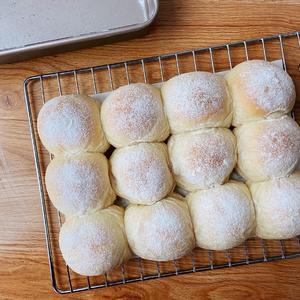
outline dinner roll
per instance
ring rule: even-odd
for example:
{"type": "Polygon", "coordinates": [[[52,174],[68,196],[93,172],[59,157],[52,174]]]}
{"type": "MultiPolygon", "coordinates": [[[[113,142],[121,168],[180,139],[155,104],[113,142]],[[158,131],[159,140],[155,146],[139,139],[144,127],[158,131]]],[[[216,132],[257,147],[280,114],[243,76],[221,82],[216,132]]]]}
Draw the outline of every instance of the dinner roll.
{"type": "Polygon", "coordinates": [[[270,178],[286,176],[294,170],[300,157],[300,129],[297,123],[292,118],[285,116],[274,120],[269,119],[246,124],[239,127],[234,130],[237,140],[238,157],[237,170],[241,176],[250,181],[257,181],[266,180],[270,178]]]}
{"type": "Polygon", "coordinates": [[[163,110],[162,102],[159,90],[150,85],[142,83],[138,83],[120,87],[111,93],[105,100],[102,106],[101,115],[104,130],[108,140],[114,147],[121,147],[138,143],[139,142],[159,142],[165,140],[169,134],[169,126],[163,110]]]}
{"type": "Polygon", "coordinates": [[[266,239],[288,239],[300,235],[300,172],[296,172],[290,176],[263,182],[259,182],[250,184],[250,188],[255,206],[256,214],[256,235],[261,238],[266,239]]]}
{"type": "Polygon", "coordinates": [[[80,155],[74,156],[71,158],[58,156],[53,159],[47,167],[45,180],[48,193],[51,200],[55,207],[65,215],[80,215],[88,212],[106,207],[112,204],[115,199],[115,194],[110,185],[108,170],[108,163],[106,157],[100,153],[83,153],[80,155]]]}
{"type": "Polygon", "coordinates": [[[166,144],[160,143],[142,143],[135,145],[116,149],[113,153],[110,159],[112,178],[112,185],[118,196],[127,199],[132,203],[150,205],[163,198],[174,188],[174,181],[170,170],[166,144]]]}
{"type": "Polygon", "coordinates": [[[130,205],[126,208],[124,221],[125,223],[125,228],[129,244],[134,253],[142,258],[157,261],[165,261],[179,258],[191,252],[195,245],[194,235],[186,201],[176,199],[174,195],[157,202],[151,206],[135,205],[130,205]]]}
{"type": "Polygon", "coordinates": [[[251,234],[255,226],[255,214],[250,192],[244,183],[232,181],[228,183],[209,190],[203,190],[191,193],[187,197],[189,207],[194,228],[197,246],[207,249],[216,250],[226,250],[237,246],[245,241],[251,234]]]}
{"type": "Polygon", "coordinates": [[[99,275],[119,266],[130,257],[131,253],[129,249],[124,229],[124,209],[116,206],[111,207],[78,217],[74,217],[68,218],[61,228],[59,239],[59,244],[63,257],[70,268],[75,272],[82,275],[91,276],[99,275]]]}
{"type": "Polygon", "coordinates": [[[233,102],[233,125],[238,126],[245,123],[265,118],[270,116],[275,117],[281,116],[291,111],[295,102],[296,95],[294,85],[290,76],[280,67],[272,63],[260,60],[251,60],[242,63],[233,68],[231,71],[227,73],[226,77],[233,102]]]}
{"type": "Polygon", "coordinates": [[[229,127],[231,123],[232,113],[231,100],[228,93],[225,80],[221,77],[211,73],[205,72],[192,72],[176,76],[164,83],[161,90],[165,109],[169,122],[172,134],[195,130],[204,127],[229,127]]]}
{"type": "Polygon", "coordinates": [[[100,121],[100,108],[99,103],[87,96],[83,95],[66,95],[62,96],[56,97],[46,102],[40,110],[37,121],[38,132],[41,140],[46,149],[54,155],[69,154],[77,154],[81,152],[104,152],[108,149],[109,145],[103,133],[100,121]]]}
{"type": "Polygon", "coordinates": [[[174,176],[176,181],[179,186],[189,191],[200,189],[206,189],[224,183],[228,178],[236,163],[236,142],[235,137],[229,129],[223,128],[214,128],[210,129],[204,129],[188,133],[175,135],[171,136],[168,142],[168,148],[174,176]]]}

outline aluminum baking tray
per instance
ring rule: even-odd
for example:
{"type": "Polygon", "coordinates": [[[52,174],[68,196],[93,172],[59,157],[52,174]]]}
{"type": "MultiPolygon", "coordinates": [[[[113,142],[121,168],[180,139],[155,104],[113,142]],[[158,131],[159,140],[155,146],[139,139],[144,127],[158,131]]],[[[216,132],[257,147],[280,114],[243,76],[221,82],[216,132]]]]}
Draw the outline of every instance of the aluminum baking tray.
{"type": "Polygon", "coordinates": [[[59,249],[58,242],[58,235],[62,220],[62,216],[58,213],[51,203],[45,188],[44,179],[45,171],[51,157],[41,144],[37,132],[36,123],[38,112],[46,101],[58,95],[74,93],[80,93],[92,95],[96,98],[122,85],[137,82],[146,82],[152,84],[158,84],[178,74],[196,70],[215,72],[222,72],[230,69],[237,64],[248,59],[264,59],[270,61],[279,61],[284,69],[291,75],[296,85],[298,100],[294,109],[299,112],[300,78],[299,66],[300,58],[300,38],[299,31],[262,38],[242,41],[204,48],[145,58],[105,65],[33,76],[26,79],[24,83],[24,90],[38,181],[45,232],[52,285],[55,291],[63,294],[137,282],[147,280],[224,268],[298,257],[300,256],[300,237],[287,240],[264,240],[257,238],[251,238],[238,247],[227,251],[212,251],[196,248],[190,255],[174,261],[166,262],[154,262],[135,257],[117,269],[111,271],[104,275],[88,277],[78,275],[66,266],[59,249]]]}
{"type": "Polygon", "coordinates": [[[158,0],[69,0],[62,1],[60,0],[24,0],[20,1],[10,0],[0,1],[0,63],[7,63],[30,58],[46,54],[73,49],[88,45],[92,45],[122,39],[134,37],[144,32],[154,19],[158,11],[158,0]]]}

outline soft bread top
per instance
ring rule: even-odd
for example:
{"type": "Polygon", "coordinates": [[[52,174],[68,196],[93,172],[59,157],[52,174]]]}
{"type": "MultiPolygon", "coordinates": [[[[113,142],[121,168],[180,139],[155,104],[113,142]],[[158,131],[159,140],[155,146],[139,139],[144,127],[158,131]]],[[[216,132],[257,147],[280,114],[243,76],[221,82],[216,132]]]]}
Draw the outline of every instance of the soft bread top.
{"type": "Polygon", "coordinates": [[[254,209],[250,193],[246,185],[240,182],[232,181],[228,183],[209,190],[203,190],[188,194],[187,199],[190,210],[196,238],[197,246],[207,249],[216,250],[225,250],[237,246],[246,240],[251,234],[255,226],[255,216],[254,209]]]}
{"type": "Polygon", "coordinates": [[[234,130],[237,139],[238,157],[237,170],[239,174],[249,181],[259,181],[277,177],[282,177],[291,173],[295,168],[300,157],[300,129],[297,123],[292,118],[285,116],[278,119],[271,119],[254,122],[242,125],[234,130]]]}
{"type": "Polygon", "coordinates": [[[170,169],[170,165],[168,157],[167,146],[163,143],[140,143],[140,144],[116,149],[113,153],[110,159],[112,178],[112,184],[118,196],[128,199],[131,203],[149,205],[165,197],[174,187],[174,181],[170,169]]]}
{"type": "Polygon", "coordinates": [[[165,115],[163,109],[160,93],[160,91],[150,85],[141,83],[137,83],[121,87],[111,93],[105,100],[102,106],[101,117],[103,124],[103,128],[110,143],[116,147],[120,147],[135,144],[139,142],[159,142],[165,140],[169,134],[169,126],[165,115]]]}
{"type": "Polygon", "coordinates": [[[206,127],[230,127],[232,116],[232,109],[231,100],[228,93],[225,80],[221,77],[211,73],[205,72],[192,72],[176,76],[164,83],[161,90],[165,109],[169,122],[172,133],[180,133],[206,127]]]}
{"type": "Polygon", "coordinates": [[[280,178],[267,181],[254,183],[250,184],[250,188],[255,206],[256,214],[256,235],[261,238],[266,239],[288,239],[300,235],[300,172],[298,171],[287,177],[280,178]]]}
{"type": "Polygon", "coordinates": [[[106,157],[100,153],[81,153],[83,154],[71,157],[65,157],[59,156],[54,158],[47,167],[45,180],[48,193],[51,200],[55,207],[65,215],[81,215],[95,210],[104,208],[112,204],[115,199],[115,194],[111,187],[108,172],[108,163],[106,157]]]}
{"type": "Polygon", "coordinates": [[[176,182],[181,187],[189,191],[201,189],[206,189],[224,183],[232,171],[236,163],[236,142],[235,137],[229,129],[223,128],[212,128],[210,129],[203,129],[189,133],[174,135],[168,140],[168,147],[172,168],[176,182]]]}
{"type": "Polygon", "coordinates": [[[186,202],[178,199],[179,195],[174,195],[148,206],[138,205],[130,205],[126,208],[125,215],[125,228],[130,246],[134,253],[145,259],[160,261],[165,261],[179,258],[191,252],[195,245],[195,241],[191,221],[186,202]]]}
{"type": "Polygon", "coordinates": [[[116,206],[111,207],[78,217],[74,217],[68,218],[61,228],[59,239],[59,243],[62,254],[68,266],[75,272],[82,275],[90,276],[94,276],[102,274],[114,268],[119,266],[130,257],[131,253],[127,241],[124,229],[124,223],[123,219],[124,213],[124,209],[116,206]]]}
{"type": "Polygon", "coordinates": [[[226,76],[226,77],[233,102],[233,126],[238,126],[245,123],[269,117],[278,117],[291,111],[295,102],[296,94],[295,87],[291,78],[282,68],[272,63],[260,60],[251,60],[242,63],[233,68],[226,76]]]}
{"type": "Polygon", "coordinates": [[[108,149],[109,145],[103,133],[100,121],[100,107],[98,103],[90,97],[82,95],[67,95],[53,98],[45,103],[39,113],[37,123],[39,135],[42,142],[48,151],[55,155],[70,154],[77,154],[81,152],[104,152],[108,149]]]}

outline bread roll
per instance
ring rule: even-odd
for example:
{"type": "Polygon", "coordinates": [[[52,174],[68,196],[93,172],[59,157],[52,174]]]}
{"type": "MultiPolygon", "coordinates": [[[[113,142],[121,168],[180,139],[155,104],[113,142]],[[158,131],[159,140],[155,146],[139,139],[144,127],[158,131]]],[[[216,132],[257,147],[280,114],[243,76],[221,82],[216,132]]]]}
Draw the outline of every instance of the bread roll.
{"type": "Polygon", "coordinates": [[[300,235],[300,172],[296,172],[290,176],[263,182],[259,182],[250,184],[250,190],[252,194],[256,212],[256,235],[261,238],[266,239],[288,239],[300,235]]]}
{"type": "Polygon", "coordinates": [[[124,227],[124,209],[116,206],[111,206],[109,208],[81,216],[68,218],[61,228],[59,239],[59,244],[63,257],[70,268],[75,272],[82,275],[91,276],[99,275],[121,265],[123,261],[127,260],[131,255],[126,238],[124,227]]]}
{"type": "Polygon", "coordinates": [[[103,128],[110,143],[116,147],[121,147],[138,143],[139,142],[159,142],[165,140],[169,134],[169,126],[165,115],[163,109],[160,93],[160,91],[150,85],[141,83],[137,83],[121,87],[111,93],[105,100],[102,106],[101,117],[103,124],[103,128]]]}
{"type": "Polygon", "coordinates": [[[125,211],[125,228],[129,244],[134,253],[142,258],[157,261],[165,261],[179,258],[191,252],[195,245],[195,241],[191,221],[186,202],[182,200],[176,199],[174,195],[157,202],[151,206],[135,205],[129,205],[125,211]]]}
{"type": "Polygon", "coordinates": [[[115,199],[115,194],[111,187],[108,172],[108,163],[106,157],[100,153],[83,153],[80,155],[74,156],[70,158],[66,157],[55,157],[50,163],[47,168],[45,180],[48,193],[51,200],[55,207],[65,215],[79,215],[87,213],[91,211],[104,208],[112,204],[115,199]]]}
{"type": "Polygon", "coordinates": [[[197,246],[207,249],[216,250],[226,250],[237,246],[245,241],[251,234],[255,226],[255,213],[250,193],[246,185],[240,182],[232,181],[228,183],[209,190],[204,190],[188,194],[187,199],[194,228],[197,246]]]}
{"type": "Polygon", "coordinates": [[[176,76],[164,83],[161,90],[165,109],[169,122],[172,134],[185,132],[207,127],[230,127],[232,116],[232,107],[231,100],[228,93],[225,80],[221,77],[211,73],[205,72],[192,72],[176,76]]]}
{"type": "Polygon", "coordinates": [[[271,119],[246,124],[239,127],[234,130],[237,140],[238,157],[237,170],[241,176],[250,181],[260,181],[272,178],[285,176],[291,173],[295,168],[300,156],[300,129],[296,122],[291,117],[285,116],[278,119],[271,120],[271,119]]]}
{"type": "Polygon", "coordinates": [[[43,144],[48,151],[55,155],[69,154],[73,155],[82,152],[104,152],[108,149],[109,145],[103,133],[100,121],[100,108],[99,103],[87,96],[83,95],[66,95],[62,96],[56,97],[46,102],[39,113],[37,123],[39,136],[43,144]]]}
{"type": "Polygon", "coordinates": [[[233,68],[226,76],[226,77],[233,102],[233,126],[238,126],[247,122],[254,121],[268,117],[279,117],[291,111],[295,102],[296,95],[294,85],[290,76],[280,67],[272,63],[260,60],[251,60],[242,63],[233,68]]]}
{"type": "Polygon", "coordinates": [[[224,183],[228,178],[236,163],[236,144],[235,137],[229,129],[223,128],[213,128],[211,129],[204,129],[188,133],[175,135],[171,136],[168,142],[168,148],[174,176],[176,181],[179,186],[189,191],[193,191],[199,189],[206,189],[224,183]]]}
{"type": "Polygon", "coordinates": [[[114,151],[110,159],[112,178],[112,185],[118,196],[127,199],[132,203],[150,205],[163,198],[174,188],[174,181],[170,170],[166,144],[161,143],[142,143],[140,144],[117,149],[114,151]]]}

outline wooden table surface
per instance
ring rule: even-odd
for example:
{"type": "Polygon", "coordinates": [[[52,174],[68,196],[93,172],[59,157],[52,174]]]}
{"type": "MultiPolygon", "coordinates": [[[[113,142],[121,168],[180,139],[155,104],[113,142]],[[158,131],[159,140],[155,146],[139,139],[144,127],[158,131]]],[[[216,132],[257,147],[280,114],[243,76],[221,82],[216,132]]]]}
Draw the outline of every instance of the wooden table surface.
{"type": "Polygon", "coordinates": [[[170,0],[161,2],[159,14],[148,35],[139,39],[35,59],[28,61],[0,66],[0,299],[37,299],[67,297],[74,299],[99,299],[103,298],[134,299],[244,299],[300,299],[300,259],[275,262],[181,276],[115,287],[67,296],[56,295],[51,288],[37,184],[22,88],[23,80],[30,75],[60,70],[97,65],[176,51],[188,48],[193,48],[218,44],[230,41],[245,39],[298,30],[300,29],[300,1],[228,1],[170,0]]]}

